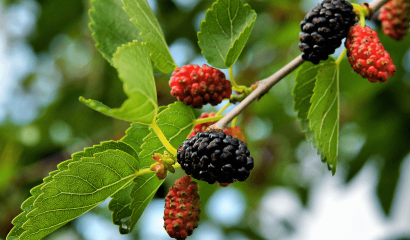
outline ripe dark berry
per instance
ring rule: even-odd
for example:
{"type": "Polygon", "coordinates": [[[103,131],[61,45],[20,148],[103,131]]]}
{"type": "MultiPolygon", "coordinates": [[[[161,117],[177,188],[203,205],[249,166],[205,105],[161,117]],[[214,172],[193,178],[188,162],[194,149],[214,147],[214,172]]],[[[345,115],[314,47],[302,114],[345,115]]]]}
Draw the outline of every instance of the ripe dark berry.
{"type": "Polygon", "coordinates": [[[355,14],[353,10],[353,6],[347,1],[343,0],[324,0],[306,14],[305,19],[300,23],[301,31],[299,35],[300,39],[299,49],[302,51],[302,58],[307,61],[311,61],[312,63],[317,64],[322,60],[328,59],[328,55],[334,53],[336,48],[341,47],[342,39],[346,37],[349,29],[355,22],[355,14]]]}
{"type": "Polygon", "coordinates": [[[197,183],[191,180],[191,176],[185,176],[176,181],[170,189],[165,199],[164,222],[164,227],[170,237],[180,240],[183,240],[192,234],[194,229],[198,227],[198,222],[200,219],[200,204],[199,187],[197,183]]]}
{"type": "Polygon", "coordinates": [[[391,37],[396,40],[402,40],[407,34],[409,30],[410,22],[410,0],[393,0],[382,6],[379,18],[382,23],[383,30],[385,34],[391,37]]]}
{"type": "Polygon", "coordinates": [[[250,173],[254,166],[254,162],[246,145],[238,139],[226,134],[221,130],[212,129],[207,131],[198,133],[194,136],[184,141],[182,145],[178,149],[177,161],[180,163],[181,167],[187,174],[192,176],[196,179],[205,181],[213,185],[215,182],[224,183],[232,183],[236,180],[240,181],[244,181],[249,177],[250,173]]]}
{"type": "Polygon", "coordinates": [[[232,93],[231,84],[229,80],[226,80],[225,74],[216,68],[210,67],[204,64],[202,67],[195,65],[186,65],[175,70],[169,82],[171,89],[171,95],[178,98],[178,101],[182,101],[187,105],[197,108],[202,108],[202,106],[209,103],[213,106],[217,105],[222,102],[223,99],[229,98],[232,93]]]}
{"type": "MultiPolygon", "coordinates": [[[[207,131],[205,130],[210,126],[216,122],[206,122],[208,123],[204,123],[195,125],[193,129],[188,137],[189,138],[196,135],[199,132],[207,131]]],[[[197,119],[202,119],[216,116],[214,112],[211,113],[202,113],[200,117],[197,119]]]]}
{"type": "Polygon", "coordinates": [[[351,28],[345,43],[347,50],[347,55],[350,63],[354,70],[364,78],[368,78],[369,82],[386,82],[388,78],[394,76],[396,68],[392,59],[377,36],[376,32],[367,26],[363,28],[360,24],[358,24],[351,28]]]}

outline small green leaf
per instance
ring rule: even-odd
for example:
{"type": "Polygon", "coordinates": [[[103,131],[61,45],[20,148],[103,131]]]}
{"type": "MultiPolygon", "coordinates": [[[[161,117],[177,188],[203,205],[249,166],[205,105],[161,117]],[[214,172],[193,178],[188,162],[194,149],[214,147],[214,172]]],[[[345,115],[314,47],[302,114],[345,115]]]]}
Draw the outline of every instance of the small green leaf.
{"type": "Polygon", "coordinates": [[[81,97],[79,100],[91,108],[108,116],[127,121],[148,124],[154,120],[158,110],[155,81],[152,72],[152,67],[148,51],[144,44],[137,41],[119,47],[113,58],[113,63],[119,73],[120,78],[124,83],[124,91],[129,98],[124,102],[120,108],[116,109],[112,109],[100,102],[93,100],[87,100],[81,97]]]}
{"type": "Polygon", "coordinates": [[[146,0],[122,0],[125,7],[124,9],[131,18],[131,22],[140,30],[141,36],[147,44],[147,47],[151,53],[151,57],[155,64],[157,68],[161,71],[165,73],[169,73],[175,70],[177,67],[169,51],[164,35],[160,26],[154,14],[148,4],[146,0]]]}
{"type": "MultiPolygon", "coordinates": [[[[158,116],[157,124],[173,147],[178,148],[187,137],[193,128],[193,123],[195,119],[195,116],[191,108],[180,102],[178,102],[169,105],[168,108],[161,112],[158,116]]],[[[137,177],[135,181],[136,183],[131,193],[133,199],[131,207],[133,211],[131,218],[131,226],[135,225],[138,220],[141,216],[144,210],[153,197],[155,193],[164,180],[159,181],[154,173],[150,174],[145,174],[137,177]]],[[[149,168],[154,161],[151,156],[155,153],[162,153],[166,150],[154,131],[150,128],[150,133],[144,140],[141,153],[139,154],[140,160],[140,169],[149,168]]]]}
{"type": "Polygon", "coordinates": [[[205,17],[205,21],[202,22],[198,33],[199,45],[204,56],[211,65],[218,68],[229,68],[236,62],[246,43],[249,37],[257,16],[254,10],[247,4],[243,4],[242,0],[219,0],[213,4],[211,9],[208,10],[205,17]]]}
{"type": "Polygon", "coordinates": [[[92,35],[96,43],[96,47],[107,60],[112,64],[112,58],[118,47],[133,41],[134,40],[138,40],[142,41],[142,39],[139,35],[139,31],[135,27],[130,21],[128,16],[124,10],[121,0],[91,0],[91,8],[89,12],[90,20],[91,18],[90,28],[93,33],[92,35]]]}
{"type": "Polygon", "coordinates": [[[338,67],[333,58],[331,58],[322,65],[317,75],[317,79],[311,100],[311,105],[309,110],[308,117],[310,124],[310,128],[315,134],[315,138],[319,147],[323,150],[322,154],[326,158],[328,163],[334,174],[335,174],[337,165],[339,130],[340,99],[339,92],[339,76],[338,67]]]}
{"type": "Polygon", "coordinates": [[[121,175],[126,179],[126,173],[130,173],[131,177],[139,168],[138,158],[134,150],[128,145],[121,142],[109,141],[72,155],[72,159],[63,162],[58,165],[59,170],[51,172],[41,185],[34,187],[31,191],[32,197],[28,198],[22,205],[23,212],[13,220],[14,227],[7,236],[7,239],[40,239],[63,225],[69,221],[68,219],[77,217],[98,204],[102,197],[107,196],[109,190],[114,191],[115,184],[107,188],[111,180],[119,179],[119,175],[111,178],[102,178],[97,176],[99,170],[104,173],[100,175],[105,176],[114,175],[112,170],[121,171],[121,175]],[[91,184],[95,186],[104,186],[100,188],[98,193],[86,193],[90,188],[91,184]],[[84,171],[92,168],[95,174],[84,175],[84,171]],[[57,195],[55,193],[59,191],[64,191],[57,195]],[[74,207],[67,207],[68,203],[74,207]],[[90,196],[96,196],[92,200],[90,196]],[[84,181],[88,181],[86,186],[84,181]],[[59,215],[64,215],[60,219],[59,215]],[[73,198],[74,194],[78,195],[73,198]],[[47,200],[44,196],[48,196],[47,200]],[[89,202],[90,206],[86,206],[89,202]]]}

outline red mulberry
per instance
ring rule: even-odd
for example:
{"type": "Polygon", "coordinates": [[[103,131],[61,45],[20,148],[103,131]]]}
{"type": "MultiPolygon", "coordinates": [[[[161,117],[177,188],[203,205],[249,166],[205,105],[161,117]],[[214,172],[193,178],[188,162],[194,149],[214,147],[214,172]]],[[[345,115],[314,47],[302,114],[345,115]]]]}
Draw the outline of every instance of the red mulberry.
{"type": "Polygon", "coordinates": [[[169,82],[171,89],[171,95],[178,98],[178,101],[182,101],[187,105],[197,108],[202,108],[202,106],[209,103],[214,106],[222,102],[223,99],[229,98],[232,93],[231,84],[229,80],[226,80],[225,74],[216,68],[210,67],[204,64],[202,67],[195,65],[186,65],[175,70],[169,82]]]}
{"type": "Polygon", "coordinates": [[[386,82],[388,78],[394,76],[396,68],[392,59],[377,36],[376,32],[367,26],[363,28],[360,24],[358,24],[351,28],[345,43],[347,50],[347,55],[350,63],[354,70],[364,78],[368,78],[369,82],[386,82]]]}

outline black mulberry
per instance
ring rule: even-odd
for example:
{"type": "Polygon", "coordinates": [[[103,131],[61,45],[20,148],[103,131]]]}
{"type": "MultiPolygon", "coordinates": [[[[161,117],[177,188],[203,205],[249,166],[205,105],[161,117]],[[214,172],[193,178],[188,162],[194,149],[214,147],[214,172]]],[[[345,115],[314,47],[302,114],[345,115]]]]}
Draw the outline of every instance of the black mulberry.
{"type": "Polygon", "coordinates": [[[182,145],[178,149],[177,159],[184,171],[196,179],[205,181],[212,185],[216,182],[223,183],[232,183],[236,180],[240,181],[244,181],[249,177],[250,173],[254,166],[254,162],[247,147],[241,140],[226,134],[221,130],[210,129],[212,130],[197,133],[196,135],[184,141],[182,145]]]}
{"type": "Polygon", "coordinates": [[[328,55],[333,54],[336,48],[341,47],[342,39],[347,36],[350,27],[354,25],[356,16],[352,6],[348,1],[342,0],[324,0],[305,15],[305,19],[300,23],[301,31],[299,35],[300,40],[299,49],[303,52],[302,57],[305,60],[317,64],[322,60],[328,59],[328,55]]]}

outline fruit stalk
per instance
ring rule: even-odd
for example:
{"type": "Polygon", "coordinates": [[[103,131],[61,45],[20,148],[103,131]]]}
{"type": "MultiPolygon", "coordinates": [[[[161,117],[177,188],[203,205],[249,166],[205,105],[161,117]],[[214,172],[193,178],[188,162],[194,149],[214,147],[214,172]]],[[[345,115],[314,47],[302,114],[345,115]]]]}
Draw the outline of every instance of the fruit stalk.
{"type": "MultiPolygon", "coordinates": [[[[267,92],[277,83],[298,67],[305,61],[299,55],[285,66],[269,77],[259,82],[257,88],[249,95],[245,99],[223,118],[212,126],[214,127],[222,129],[245,109],[251,103],[255,100],[258,99],[267,92]]],[[[375,12],[390,0],[375,0],[369,4],[370,8],[375,12]]]]}

